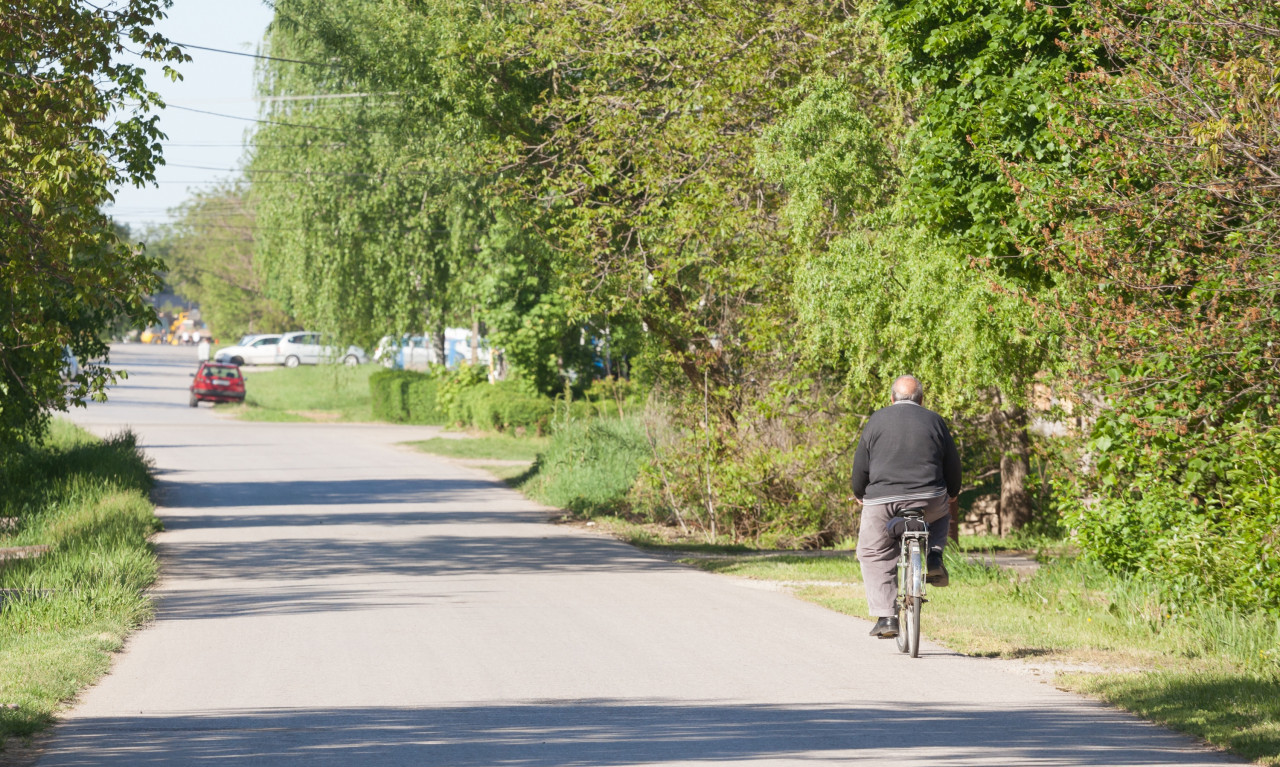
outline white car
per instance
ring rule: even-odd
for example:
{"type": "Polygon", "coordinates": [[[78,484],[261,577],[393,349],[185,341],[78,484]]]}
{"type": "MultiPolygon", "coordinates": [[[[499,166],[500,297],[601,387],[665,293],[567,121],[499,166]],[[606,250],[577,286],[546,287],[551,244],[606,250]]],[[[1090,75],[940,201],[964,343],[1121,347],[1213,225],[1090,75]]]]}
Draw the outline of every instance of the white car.
{"type": "Polygon", "coordinates": [[[334,347],[324,345],[320,333],[308,331],[296,331],[282,335],[276,348],[275,361],[287,367],[296,367],[302,364],[315,364],[340,361],[342,364],[352,366],[366,362],[368,358],[364,350],[356,346],[349,346],[346,350],[341,352],[334,347]]]}
{"type": "Polygon", "coordinates": [[[236,345],[218,350],[214,356],[215,361],[224,362],[240,365],[264,365],[276,363],[276,348],[281,338],[281,334],[256,334],[244,336],[236,345]]]}
{"type": "MultiPolygon", "coordinates": [[[[384,336],[378,344],[373,359],[388,368],[414,370],[424,370],[440,363],[439,356],[430,339],[422,335],[406,335],[397,339],[391,336],[384,336]]],[[[470,330],[463,328],[447,328],[445,332],[445,364],[451,369],[470,359],[470,330]]],[[[490,361],[490,350],[486,339],[481,338],[478,350],[478,363],[488,365],[490,361]]]]}

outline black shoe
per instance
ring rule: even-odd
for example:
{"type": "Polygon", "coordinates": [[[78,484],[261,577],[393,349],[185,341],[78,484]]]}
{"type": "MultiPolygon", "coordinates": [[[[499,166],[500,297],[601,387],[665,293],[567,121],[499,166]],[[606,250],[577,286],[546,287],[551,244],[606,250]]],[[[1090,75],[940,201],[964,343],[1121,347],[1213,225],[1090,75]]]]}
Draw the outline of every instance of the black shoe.
{"type": "Polygon", "coordinates": [[[896,637],[899,631],[899,622],[897,617],[880,617],[870,632],[870,636],[877,637],[884,639],[896,637]]]}
{"type": "Polygon", "coordinates": [[[949,583],[949,576],[943,561],[943,556],[941,551],[930,551],[927,556],[927,564],[926,583],[938,587],[946,587],[949,583]]]}

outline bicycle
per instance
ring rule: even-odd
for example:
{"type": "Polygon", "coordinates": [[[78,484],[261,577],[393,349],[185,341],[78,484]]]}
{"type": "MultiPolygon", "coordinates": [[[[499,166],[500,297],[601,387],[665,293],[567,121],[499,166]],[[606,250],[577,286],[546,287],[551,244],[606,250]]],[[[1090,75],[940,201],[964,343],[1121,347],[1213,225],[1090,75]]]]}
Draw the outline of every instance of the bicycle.
{"type": "Polygon", "coordinates": [[[899,619],[899,630],[896,640],[899,651],[918,658],[921,608],[926,600],[926,575],[925,556],[928,549],[929,533],[923,509],[907,509],[896,514],[892,526],[899,529],[894,533],[900,540],[900,553],[897,565],[897,598],[895,604],[899,619]]]}

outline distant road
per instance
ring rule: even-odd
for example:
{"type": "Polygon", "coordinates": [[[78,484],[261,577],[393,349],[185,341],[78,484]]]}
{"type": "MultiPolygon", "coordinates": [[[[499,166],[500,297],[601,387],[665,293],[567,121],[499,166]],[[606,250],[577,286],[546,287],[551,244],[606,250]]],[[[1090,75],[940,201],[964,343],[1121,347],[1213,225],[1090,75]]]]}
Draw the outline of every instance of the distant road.
{"type": "Polygon", "coordinates": [[[112,356],[132,373],[107,404],[76,413],[75,420],[100,433],[131,426],[156,464],[165,531],[157,538],[163,563],[157,619],[133,638],[110,674],[68,713],[38,764],[45,767],[172,765],[398,765],[562,767],[601,765],[1027,765],[1208,765],[1240,763],[1197,746],[1187,739],[1010,671],[1007,663],[961,657],[926,643],[921,660],[898,656],[892,643],[867,638],[868,623],[732,579],[665,563],[617,541],[546,523],[546,512],[484,474],[394,446],[396,442],[427,436],[432,429],[378,425],[240,423],[186,405],[193,362],[190,348],[118,346],[112,356]]]}

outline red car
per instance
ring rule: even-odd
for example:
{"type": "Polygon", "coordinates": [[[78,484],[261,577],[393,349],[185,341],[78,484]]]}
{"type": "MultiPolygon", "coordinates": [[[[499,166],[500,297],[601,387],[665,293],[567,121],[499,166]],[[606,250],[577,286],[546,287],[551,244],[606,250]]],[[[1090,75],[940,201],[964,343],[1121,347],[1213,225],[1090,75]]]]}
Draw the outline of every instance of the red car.
{"type": "Polygon", "coordinates": [[[190,387],[190,407],[197,407],[200,401],[217,402],[243,402],[245,395],[245,383],[239,366],[231,363],[209,362],[201,362],[190,387]]]}

